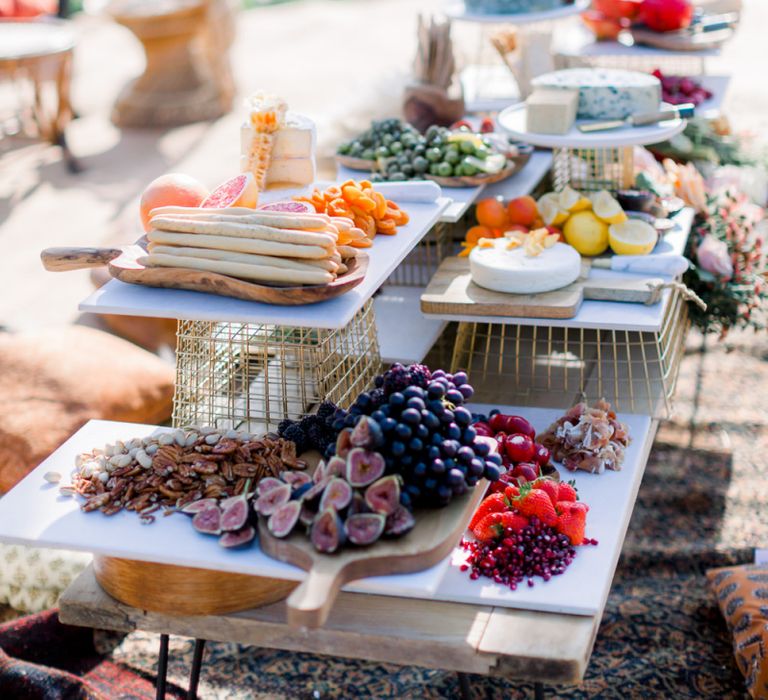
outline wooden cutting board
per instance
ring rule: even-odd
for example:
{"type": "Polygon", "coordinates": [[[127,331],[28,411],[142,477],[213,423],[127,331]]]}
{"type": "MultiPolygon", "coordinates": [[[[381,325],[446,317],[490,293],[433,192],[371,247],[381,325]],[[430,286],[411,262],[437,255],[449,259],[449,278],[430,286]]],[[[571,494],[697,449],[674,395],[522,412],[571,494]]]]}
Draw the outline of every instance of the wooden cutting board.
{"type": "Polygon", "coordinates": [[[317,553],[306,534],[298,532],[285,539],[276,538],[269,533],[264,517],[259,519],[259,537],[261,550],[269,556],[297,566],[309,572],[307,578],[291,593],[286,602],[288,624],[295,627],[317,628],[325,623],[337,594],[344,584],[365,577],[407,573],[424,570],[438,563],[448,555],[460,540],[474,511],[485,493],[487,482],[482,479],[472,492],[451,502],[446,508],[416,511],[416,525],[411,532],[401,538],[380,540],[370,547],[347,546],[333,554],[317,553]]]}
{"type": "Polygon", "coordinates": [[[369,258],[365,251],[358,251],[357,257],[346,261],[348,271],[329,284],[284,287],[259,284],[216,273],[182,268],[144,267],[137,259],[146,254],[146,239],[142,238],[136,244],[122,248],[50,248],[41,252],[41,260],[48,271],[62,271],[107,266],[112,277],[123,282],[147,286],[197,291],[240,299],[280,305],[299,305],[316,303],[340,296],[355,287],[363,281],[367,270],[369,258]]]}
{"type": "Polygon", "coordinates": [[[470,278],[469,258],[449,257],[442,262],[421,297],[421,309],[425,314],[476,316],[497,316],[527,318],[543,318],[562,319],[575,317],[584,299],[638,303],[648,303],[652,297],[651,286],[664,283],[661,278],[641,277],[617,274],[607,279],[589,279],[590,261],[583,262],[582,276],[575,283],[555,291],[537,294],[509,294],[487,290],[474,284],[470,278]]]}

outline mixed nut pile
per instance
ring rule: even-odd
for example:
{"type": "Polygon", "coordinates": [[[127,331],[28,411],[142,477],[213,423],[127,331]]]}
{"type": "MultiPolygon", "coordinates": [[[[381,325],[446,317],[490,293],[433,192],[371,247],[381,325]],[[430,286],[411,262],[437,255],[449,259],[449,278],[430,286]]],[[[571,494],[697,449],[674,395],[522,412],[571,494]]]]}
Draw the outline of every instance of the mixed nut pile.
{"type": "Polygon", "coordinates": [[[195,511],[198,502],[211,502],[251,493],[261,479],[268,476],[276,477],[284,471],[305,469],[307,465],[297,457],[294,443],[271,434],[261,437],[234,430],[223,432],[211,427],[197,429],[176,430],[125,442],[120,441],[78,456],[71,486],[60,487],[63,493],[78,494],[86,499],[81,508],[85,511],[99,510],[107,516],[124,509],[137,512],[146,524],[154,521],[153,513],[164,507],[167,514],[179,510],[189,513],[195,511]]]}

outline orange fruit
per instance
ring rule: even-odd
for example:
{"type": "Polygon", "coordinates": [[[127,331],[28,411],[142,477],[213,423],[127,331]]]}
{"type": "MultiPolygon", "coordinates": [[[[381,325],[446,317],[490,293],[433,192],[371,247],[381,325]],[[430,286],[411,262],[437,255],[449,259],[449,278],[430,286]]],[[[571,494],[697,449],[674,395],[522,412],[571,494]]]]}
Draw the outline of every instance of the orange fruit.
{"type": "Polygon", "coordinates": [[[534,198],[527,195],[513,199],[508,203],[507,208],[508,219],[510,223],[528,227],[532,227],[539,217],[538,207],[534,198]]]}
{"type": "Polygon", "coordinates": [[[491,238],[495,237],[493,231],[487,227],[477,225],[479,226],[474,226],[469,229],[466,234],[465,239],[467,243],[476,244],[480,238],[491,238]]]}
{"type": "Polygon", "coordinates": [[[176,173],[169,173],[156,178],[147,186],[142,194],[140,204],[140,215],[142,225],[145,231],[149,231],[151,227],[149,223],[150,213],[153,209],[163,206],[175,206],[198,207],[209,194],[208,189],[196,179],[188,175],[176,173]]]}
{"type": "Polygon", "coordinates": [[[493,228],[503,228],[507,223],[507,212],[502,202],[494,198],[487,198],[477,202],[476,209],[476,217],[479,224],[493,228]]]}
{"type": "Polygon", "coordinates": [[[240,207],[255,208],[258,201],[258,186],[252,173],[248,172],[229,179],[214,189],[199,206],[205,208],[217,208],[240,207]]]}

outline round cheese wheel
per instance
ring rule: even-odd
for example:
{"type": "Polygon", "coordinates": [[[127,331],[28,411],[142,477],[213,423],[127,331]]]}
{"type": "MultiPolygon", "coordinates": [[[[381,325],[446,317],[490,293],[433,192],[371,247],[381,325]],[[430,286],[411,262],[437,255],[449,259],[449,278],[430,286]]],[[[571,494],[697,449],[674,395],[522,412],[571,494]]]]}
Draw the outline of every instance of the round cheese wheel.
{"type": "Polygon", "coordinates": [[[546,249],[538,256],[528,256],[522,246],[510,250],[506,249],[509,241],[503,238],[493,240],[493,247],[483,248],[476,246],[469,255],[471,278],[474,283],[484,288],[499,292],[519,294],[533,294],[555,290],[567,286],[577,280],[581,272],[581,256],[572,246],[557,242],[553,247],[546,249]]]}

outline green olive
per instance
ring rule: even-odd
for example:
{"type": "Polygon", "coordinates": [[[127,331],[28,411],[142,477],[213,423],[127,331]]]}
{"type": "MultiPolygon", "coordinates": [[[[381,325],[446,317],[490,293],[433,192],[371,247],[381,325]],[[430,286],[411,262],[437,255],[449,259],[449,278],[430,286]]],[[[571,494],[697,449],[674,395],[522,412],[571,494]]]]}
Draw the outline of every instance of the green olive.
{"type": "Polygon", "coordinates": [[[427,160],[433,163],[436,163],[442,160],[443,155],[441,149],[433,147],[426,151],[425,156],[427,160]]]}
{"type": "Polygon", "coordinates": [[[450,163],[444,162],[440,162],[437,167],[437,174],[442,177],[451,177],[453,174],[453,169],[450,163]]]}

